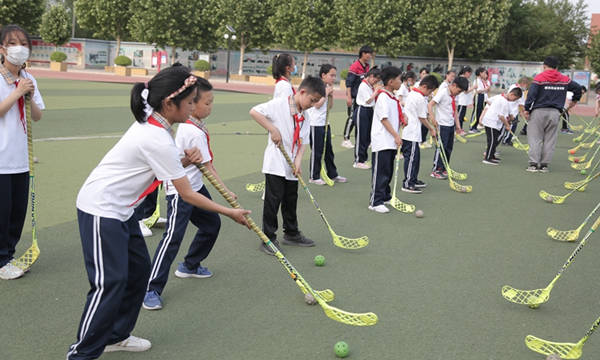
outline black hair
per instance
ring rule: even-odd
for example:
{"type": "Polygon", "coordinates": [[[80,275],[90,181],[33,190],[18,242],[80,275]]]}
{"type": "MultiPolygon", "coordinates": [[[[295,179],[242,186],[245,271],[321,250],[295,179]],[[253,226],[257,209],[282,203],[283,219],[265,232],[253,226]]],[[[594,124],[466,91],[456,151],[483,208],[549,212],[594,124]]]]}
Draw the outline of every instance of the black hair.
{"type": "Polygon", "coordinates": [[[9,25],[4,26],[0,32],[0,44],[4,45],[4,43],[7,38],[10,34],[14,32],[18,32],[22,33],[25,37],[27,41],[30,52],[32,48],[32,44],[30,36],[24,29],[17,25],[13,24],[9,25]]]}
{"type": "Polygon", "coordinates": [[[587,88],[585,86],[581,86],[581,90],[583,94],[584,93],[587,92],[587,88]]]}
{"type": "Polygon", "coordinates": [[[475,72],[475,75],[478,76],[482,73],[483,73],[487,72],[486,68],[482,67],[478,67],[475,72]]]}
{"type": "Polygon", "coordinates": [[[455,73],[456,75],[456,71],[453,69],[449,69],[446,73],[446,75],[450,75],[448,74],[455,73]]]}
{"type": "Polygon", "coordinates": [[[459,76],[465,74],[467,72],[473,73],[472,72],[472,68],[470,66],[466,65],[464,66],[460,69],[460,70],[458,74],[459,76]]]}
{"type": "Polygon", "coordinates": [[[299,87],[299,90],[305,89],[309,93],[314,93],[319,94],[323,98],[326,94],[326,89],[325,84],[321,78],[316,77],[308,75],[302,82],[299,87]]]}
{"type": "Polygon", "coordinates": [[[403,82],[406,81],[411,78],[414,79],[417,77],[414,71],[410,70],[408,71],[403,73],[402,78],[401,78],[403,82]]]}
{"type": "Polygon", "coordinates": [[[424,67],[419,70],[419,74],[423,72],[424,71],[427,73],[425,74],[429,74],[430,72],[428,68],[424,67]]]}
{"type": "Polygon", "coordinates": [[[454,84],[463,91],[467,91],[469,86],[469,81],[467,78],[458,76],[454,79],[453,84],[454,84]]]}
{"type": "Polygon", "coordinates": [[[365,76],[365,78],[371,76],[373,76],[377,78],[381,78],[381,69],[377,66],[372,67],[369,71],[365,76]]]}
{"type": "Polygon", "coordinates": [[[193,99],[194,103],[197,103],[202,97],[203,93],[207,92],[212,90],[213,88],[212,84],[206,79],[202,77],[197,76],[197,80],[196,84],[198,89],[197,94],[193,99]]]}
{"type": "MultiPolygon", "coordinates": [[[[162,107],[162,101],[183,86],[186,79],[192,75],[188,69],[180,64],[175,64],[174,66],[163,69],[150,80],[146,83],[139,82],[134,85],[131,91],[130,102],[131,111],[138,122],[142,123],[146,122],[144,108],[145,108],[141,94],[146,87],[149,91],[147,102],[155,111],[159,112],[162,107]]],[[[198,81],[171,99],[178,108],[181,101],[197,89],[198,81]]]]}
{"type": "Polygon", "coordinates": [[[293,58],[290,54],[286,53],[279,53],[273,57],[272,64],[272,75],[274,79],[278,79],[286,75],[286,67],[291,66],[293,62],[293,58]]]}
{"type": "Polygon", "coordinates": [[[517,86],[518,87],[515,87],[511,90],[508,92],[513,94],[518,97],[516,98],[521,98],[523,94],[523,92],[521,88],[517,86]]]}
{"type": "Polygon", "coordinates": [[[387,66],[389,67],[384,68],[381,73],[381,78],[384,85],[388,85],[389,81],[401,75],[402,71],[397,67],[393,66],[387,66]]]}
{"type": "Polygon", "coordinates": [[[334,65],[328,64],[322,64],[319,71],[319,77],[320,77],[325,74],[328,74],[331,70],[332,69],[337,69],[334,65]]]}
{"type": "Polygon", "coordinates": [[[420,81],[419,86],[421,86],[425,85],[426,89],[433,90],[439,87],[439,82],[437,78],[433,75],[427,75],[420,81]]]}
{"type": "Polygon", "coordinates": [[[560,61],[556,56],[547,56],[544,60],[543,64],[553,69],[557,69],[559,65],[560,61]]]}
{"type": "Polygon", "coordinates": [[[368,45],[363,45],[359,50],[358,57],[361,58],[364,52],[365,53],[371,54],[375,51],[368,45]]]}

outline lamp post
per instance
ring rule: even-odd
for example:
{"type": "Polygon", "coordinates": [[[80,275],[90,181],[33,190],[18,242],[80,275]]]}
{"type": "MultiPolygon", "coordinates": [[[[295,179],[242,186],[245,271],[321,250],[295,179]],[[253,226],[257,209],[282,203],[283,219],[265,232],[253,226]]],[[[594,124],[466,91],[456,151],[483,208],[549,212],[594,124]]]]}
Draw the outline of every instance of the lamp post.
{"type": "Polygon", "coordinates": [[[229,81],[230,73],[230,48],[231,40],[236,40],[235,30],[229,25],[226,25],[226,26],[228,33],[224,33],[224,37],[227,41],[227,56],[226,77],[226,83],[230,82],[229,81]]]}

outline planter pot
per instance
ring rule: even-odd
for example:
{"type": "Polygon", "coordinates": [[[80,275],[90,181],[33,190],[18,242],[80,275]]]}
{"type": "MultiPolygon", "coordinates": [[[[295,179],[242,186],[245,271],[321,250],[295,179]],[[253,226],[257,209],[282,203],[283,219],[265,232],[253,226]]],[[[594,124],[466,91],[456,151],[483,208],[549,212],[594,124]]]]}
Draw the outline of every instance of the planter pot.
{"type": "Polygon", "coordinates": [[[144,76],[148,75],[148,69],[144,68],[131,68],[131,75],[136,76],[144,76]]]}
{"type": "Polygon", "coordinates": [[[234,74],[230,74],[230,79],[236,81],[245,81],[245,82],[249,81],[249,75],[242,75],[234,74]]]}
{"type": "Polygon", "coordinates": [[[193,71],[192,74],[196,76],[201,77],[205,79],[209,79],[210,77],[210,71],[193,71]]]}
{"type": "Polygon", "coordinates": [[[50,64],[50,69],[54,71],[58,71],[63,72],[67,71],[67,64],[63,62],[57,62],[51,61],[50,64]]]}
{"type": "Polygon", "coordinates": [[[113,66],[105,66],[104,69],[107,73],[108,72],[114,73],[115,69],[115,67],[113,66]]]}
{"type": "Polygon", "coordinates": [[[123,66],[115,66],[114,71],[114,72],[116,75],[125,76],[131,76],[131,68],[130,68],[123,66]]]}
{"type": "Polygon", "coordinates": [[[275,81],[272,77],[262,76],[249,76],[249,82],[261,84],[270,85],[275,85],[275,81]]]}
{"type": "Polygon", "coordinates": [[[345,80],[341,80],[340,83],[339,87],[340,89],[341,90],[345,92],[346,88],[345,84],[345,80]]]}

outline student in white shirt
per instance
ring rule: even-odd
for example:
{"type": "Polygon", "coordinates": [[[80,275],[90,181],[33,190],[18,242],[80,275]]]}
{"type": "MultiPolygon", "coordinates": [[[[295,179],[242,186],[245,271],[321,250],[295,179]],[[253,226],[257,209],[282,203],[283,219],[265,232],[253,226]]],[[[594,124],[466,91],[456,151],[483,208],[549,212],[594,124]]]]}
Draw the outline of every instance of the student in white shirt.
{"type": "MultiPolygon", "coordinates": [[[[309,140],[310,126],[304,118],[304,111],[313,106],[326,94],[325,85],[321,79],[310,76],[304,79],[295,95],[286,98],[282,97],[275,98],[268,102],[257,105],[251,109],[250,116],[270,133],[264,155],[262,171],[265,175],[265,196],[263,208],[263,223],[262,230],[274,245],[281,248],[276,238],[278,223],[277,215],[281,206],[284,236],[282,242],[287,245],[302,246],[314,246],[314,242],[299,231],[296,212],[298,183],[296,175],[301,173],[301,161],[306,145],[309,140]],[[292,171],[278,147],[281,142],[285,150],[294,162],[296,173],[292,171]]],[[[273,255],[271,249],[261,242],[260,249],[268,254],[273,255]]]]}
{"type": "Polygon", "coordinates": [[[24,275],[24,271],[12,262],[16,246],[20,239],[27,211],[30,181],[29,154],[27,135],[27,121],[37,121],[41,119],[44,102],[38,89],[36,80],[32,75],[25,71],[24,65],[29,56],[31,48],[31,41],[29,36],[21,27],[14,25],[3,26],[0,36],[0,52],[4,60],[0,67],[0,125],[0,278],[5,280],[16,279],[24,275]],[[26,102],[24,98],[31,95],[31,119],[26,118],[26,102]]]}
{"type": "Polygon", "coordinates": [[[488,95],[491,88],[491,84],[488,78],[488,72],[485,68],[479,67],[475,73],[477,77],[475,81],[476,87],[475,91],[477,95],[476,100],[476,107],[473,112],[471,117],[472,119],[471,123],[471,127],[469,133],[478,133],[479,131],[478,127],[480,123],[481,112],[482,112],[485,106],[488,95]],[[475,118],[473,121],[473,114],[475,114],[475,118]]]}
{"type": "Polygon", "coordinates": [[[500,129],[504,126],[507,130],[510,129],[509,117],[514,108],[511,109],[510,102],[516,102],[522,95],[522,91],[519,87],[515,87],[505,95],[503,94],[495,96],[489,99],[490,105],[486,108],[485,112],[482,116],[482,123],[485,127],[487,141],[486,150],[484,154],[484,158],[482,162],[489,165],[499,165],[500,161],[495,155],[496,153],[496,148],[499,142],[500,129]]]}
{"type": "Polygon", "coordinates": [[[454,80],[456,77],[456,71],[452,69],[451,69],[447,71],[445,75],[445,79],[440,85],[438,89],[438,92],[442,90],[447,88],[454,80]]]}
{"type": "MultiPolygon", "coordinates": [[[[166,285],[170,268],[178,252],[189,222],[193,223],[198,229],[190,245],[183,262],[179,263],[174,275],[180,278],[207,278],[212,276],[212,272],[201,264],[211,251],[217,239],[221,225],[221,220],[217,213],[193,206],[181,198],[171,182],[166,184],[167,218],[166,229],[154,255],[150,276],[143,304],[144,309],[157,310],[162,309],[163,303],[161,296],[166,285]]],[[[194,104],[193,112],[187,122],[179,124],[175,142],[182,154],[185,149],[196,147],[200,150],[204,167],[213,175],[224,189],[236,200],[237,196],[226,187],[213,165],[213,155],[210,143],[210,136],[204,120],[210,115],[213,103],[212,85],[205,78],[197,77],[198,91],[193,100],[194,104]]],[[[203,181],[203,173],[193,163],[184,169],[193,190],[209,199],[211,196],[203,181]]]]}
{"type": "Polygon", "coordinates": [[[356,98],[355,112],[354,117],[356,120],[354,163],[352,167],[362,169],[369,169],[371,166],[367,163],[368,157],[368,148],[371,143],[371,130],[373,118],[373,108],[375,104],[375,99],[380,86],[378,85],[381,80],[381,70],[377,67],[373,67],[366,75],[359,86],[356,98]]]}
{"type": "Polygon", "coordinates": [[[320,68],[319,75],[326,86],[326,96],[322,97],[314,106],[306,110],[306,117],[310,124],[310,144],[311,148],[310,169],[310,177],[309,182],[318,185],[325,185],[325,181],[320,177],[322,162],[324,163],[327,175],[331,179],[335,182],[343,183],[348,182],[346,178],[339,175],[335,166],[333,149],[331,143],[331,129],[328,120],[329,111],[333,106],[333,85],[336,79],[337,71],[333,65],[329,64],[323,64],[320,68]]]}
{"type": "Polygon", "coordinates": [[[399,100],[395,97],[394,92],[400,88],[402,71],[398,67],[390,66],[383,69],[381,73],[381,79],[384,87],[378,91],[374,111],[371,133],[371,142],[373,167],[372,168],[372,179],[370,199],[368,209],[380,213],[386,213],[390,210],[383,204],[391,199],[390,181],[393,175],[394,161],[398,149],[402,144],[402,139],[400,135],[400,130],[404,123],[404,118],[399,100]]]}
{"type": "MultiPolygon", "coordinates": [[[[460,125],[457,114],[455,97],[464,91],[468,90],[469,82],[465,77],[459,77],[454,79],[450,85],[443,88],[440,87],[435,95],[428,105],[428,113],[432,125],[438,129],[439,139],[443,147],[448,162],[450,162],[454,141],[454,133],[457,132],[460,125]]],[[[440,149],[436,147],[434,155],[431,177],[438,179],[447,179],[448,175],[440,153],[440,149]]]]}
{"type": "Polygon", "coordinates": [[[173,138],[171,125],[184,122],[189,118],[193,107],[193,98],[196,94],[196,77],[182,66],[174,66],[163,70],[146,83],[135,83],[131,93],[131,108],[136,120],[118,142],[103,158],[84,183],[77,197],[77,212],[84,259],[90,285],[75,342],[67,353],[67,360],[98,358],[103,352],[120,351],[144,351],[152,347],[149,341],[131,335],[143,301],[150,272],[150,257],[137,221],[133,215],[135,206],[162,181],[171,181],[183,200],[197,207],[227,215],[237,222],[248,226],[245,216],[249,211],[224,207],[214,202],[193,190],[184,169],[188,165],[202,162],[201,152],[196,148],[185,149],[182,158],[173,138]]]}
{"type": "MultiPolygon", "coordinates": [[[[467,91],[462,92],[456,97],[457,109],[458,117],[460,126],[459,127],[459,131],[456,133],[462,134],[464,133],[463,128],[463,124],[466,118],[466,113],[468,106],[473,103],[473,96],[472,91],[476,88],[470,85],[467,91]]],[[[467,79],[470,83],[470,79],[472,72],[472,68],[469,66],[463,66],[459,72],[458,76],[467,79]]]]}
{"type": "Polygon", "coordinates": [[[404,114],[407,124],[402,133],[402,151],[404,158],[404,169],[405,177],[403,181],[402,191],[413,193],[421,193],[426,184],[422,181],[418,180],[418,176],[420,165],[420,150],[419,143],[423,141],[422,127],[426,127],[431,133],[432,137],[438,136],[436,130],[427,120],[427,112],[428,98],[434,90],[438,88],[439,84],[438,80],[433,75],[429,75],[422,79],[419,85],[412,90],[406,100],[406,105],[404,108],[404,114]]]}
{"type": "Polygon", "coordinates": [[[415,83],[416,78],[416,74],[412,71],[408,71],[403,74],[401,78],[402,80],[402,84],[400,88],[396,93],[396,97],[400,100],[402,106],[406,105],[405,104],[405,100],[415,83]]]}
{"type": "MultiPolygon", "coordinates": [[[[570,116],[569,111],[576,103],[572,102],[573,95],[573,91],[567,91],[565,103],[563,108],[561,112],[562,124],[561,133],[566,134],[575,134],[569,127],[570,116]]],[[[585,86],[581,86],[582,96],[587,92],[587,88],[585,86]]],[[[524,99],[523,104],[524,106],[524,99]]]]}
{"type": "Polygon", "coordinates": [[[526,92],[530,84],[530,78],[526,77],[523,77],[518,80],[517,84],[514,84],[510,86],[507,92],[508,93],[516,87],[520,87],[523,92],[521,98],[514,102],[510,102],[509,105],[511,108],[511,114],[516,114],[515,116],[510,118],[511,126],[511,131],[507,131],[504,127],[502,130],[500,136],[500,140],[501,144],[511,146],[513,145],[512,140],[512,136],[516,133],[518,125],[520,114],[524,119],[524,106],[526,98],[526,92]]]}
{"type": "Polygon", "coordinates": [[[272,62],[272,75],[276,82],[274,90],[273,98],[282,97],[286,97],[294,95],[296,91],[291,83],[291,75],[297,71],[294,59],[289,53],[281,53],[274,56],[272,62]]]}

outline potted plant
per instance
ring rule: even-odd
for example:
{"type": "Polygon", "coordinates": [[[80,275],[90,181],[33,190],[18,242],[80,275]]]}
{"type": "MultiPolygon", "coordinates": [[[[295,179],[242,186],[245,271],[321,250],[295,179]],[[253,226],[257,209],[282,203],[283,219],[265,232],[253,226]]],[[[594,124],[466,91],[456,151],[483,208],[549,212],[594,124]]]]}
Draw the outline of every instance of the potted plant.
{"type": "Polygon", "coordinates": [[[272,65],[268,65],[266,69],[266,74],[265,76],[261,75],[253,75],[249,76],[249,82],[260,84],[270,85],[274,85],[276,83],[272,76],[272,65]]]}
{"type": "Polygon", "coordinates": [[[65,72],[67,69],[67,65],[64,61],[67,59],[67,55],[64,52],[56,51],[51,54],[50,59],[51,60],[50,65],[50,69],[54,71],[58,71],[65,72]]]}
{"type": "Polygon", "coordinates": [[[348,69],[345,69],[340,72],[340,90],[346,91],[344,90],[346,89],[345,82],[346,81],[348,74],[348,69]]]}
{"type": "Polygon", "coordinates": [[[114,71],[116,75],[126,76],[130,76],[131,74],[131,69],[128,67],[132,64],[132,60],[128,57],[123,55],[120,55],[115,58],[114,62],[116,66],[115,67],[115,71],[114,71]]]}
{"type": "Polygon", "coordinates": [[[208,61],[200,59],[201,60],[197,60],[194,64],[194,69],[193,74],[200,77],[207,79],[210,77],[210,65],[208,61]]]}

